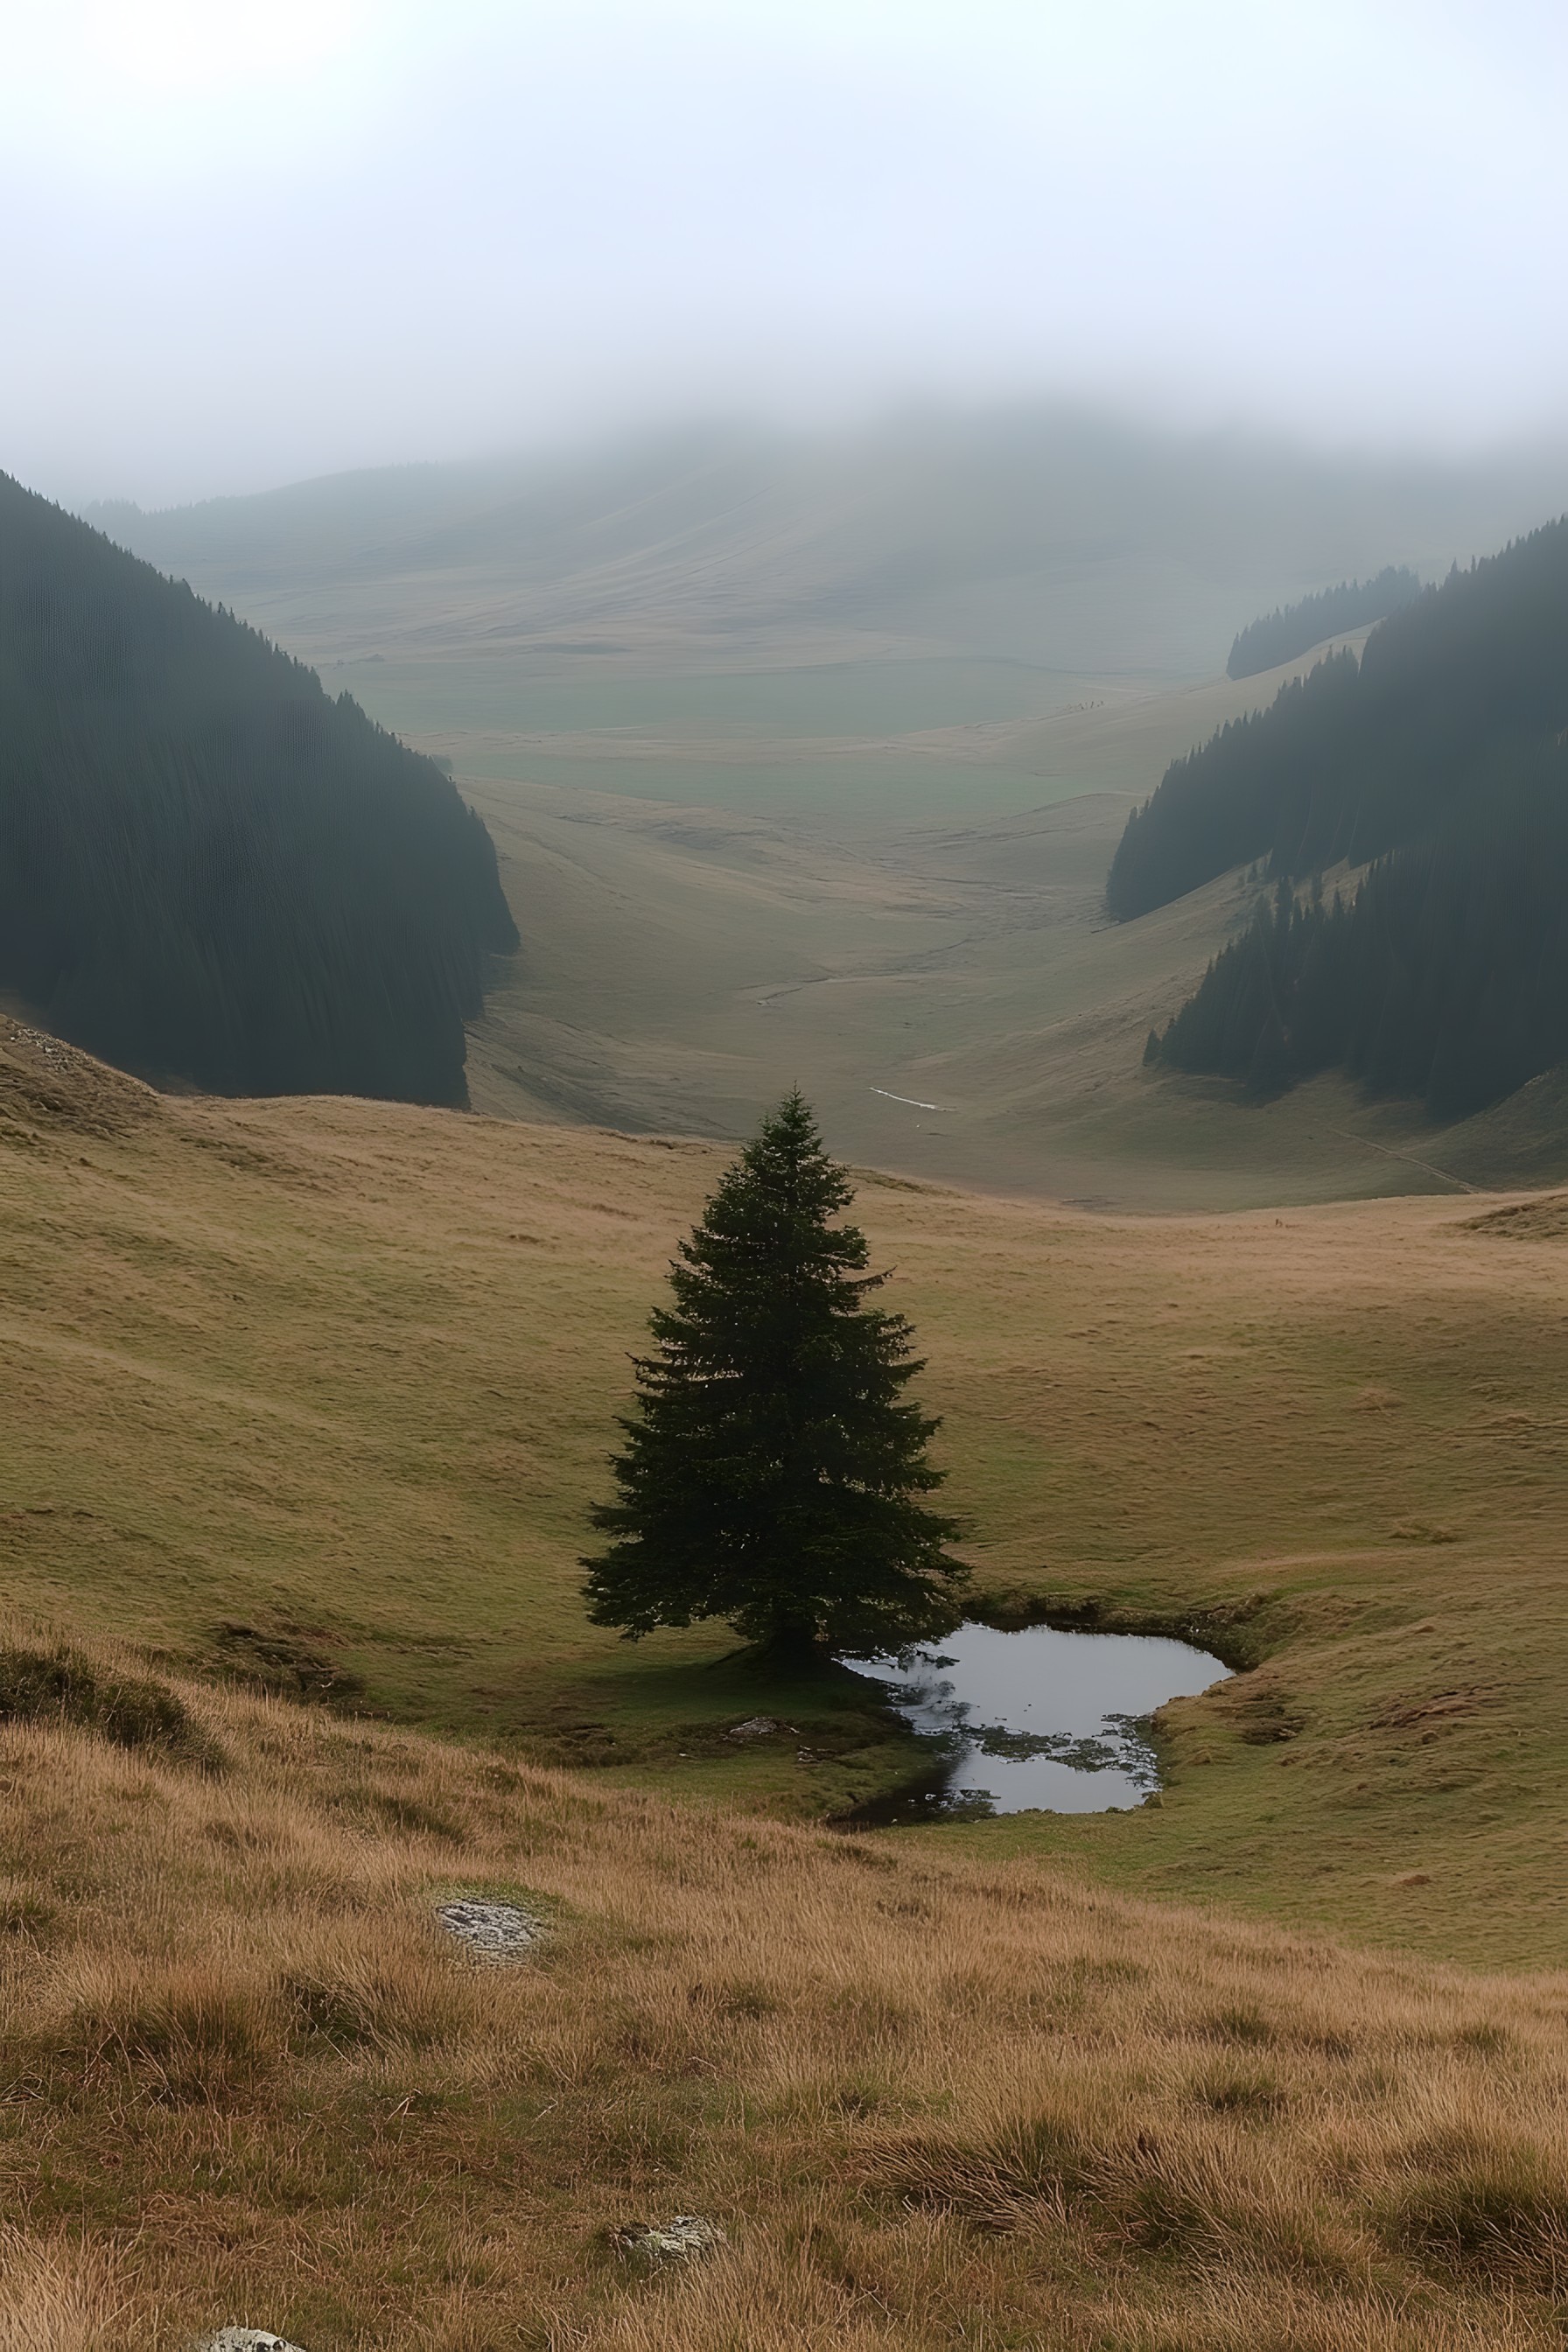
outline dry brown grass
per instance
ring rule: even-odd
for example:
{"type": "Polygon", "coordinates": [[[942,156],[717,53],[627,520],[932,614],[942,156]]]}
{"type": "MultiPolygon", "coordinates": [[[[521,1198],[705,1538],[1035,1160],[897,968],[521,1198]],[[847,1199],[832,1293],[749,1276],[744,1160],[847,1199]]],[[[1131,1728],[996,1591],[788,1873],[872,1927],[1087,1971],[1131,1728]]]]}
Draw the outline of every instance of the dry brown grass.
{"type": "Polygon", "coordinates": [[[110,2347],[157,2330],[158,2314],[144,2300],[136,2311],[118,2284],[113,2263],[100,2248],[73,2238],[43,2238],[8,2228],[0,2231],[0,2352],[110,2352],[110,2347]]]}
{"type": "Polygon", "coordinates": [[[0,1727],[0,1864],[8,1874],[0,1969],[0,2189],[16,2231],[0,2250],[0,2352],[169,2344],[223,2321],[277,2326],[316,2351],[816,2352],[816,2347],[1059,2347],[1069,2352],[1489,2352],[1560,2344],[1568,2276],[1568,1983],[1560,1976],[1492,1980],[1088,1892],[1036,1865],[689,1811],[403,1734],[188,1686],[179,1694],[226,1761],[216,1773],[60,1722],[0,1727]],[[512,1970],[474,1967],[438,1930],[431,1906],[454,1890],[520,1898],[552,1923],[537,1957],[512,1970]],[[685,2210],[722,2222],[727,2251],[679,2274],[650,2275],[614,2254],[611,2230],[685,2210]]]}
{"type": "MultiPolygon", "coordinates": [[[[9,1597],[68,1631],[119,1632],[145,1648],[125,1673],[200,1664],[515,1746],[535,1759],[710,1801],[822,1816],[908,1768],[874,1723],[814,1719],[802,1738],[738,1748],[723,1731],[760,1709],[796,1723],[811,1696],[762,1691],[714,1665],[732,1637],[709,1627],[630,1647],[583,1620],[577,1566],[636,1342],[670,1255],[729,1155],[717,1146],[536,1128],[361,1102],[162,1102],[131,1087],[132,1122],[95,1064],[0,1051],[0,1337],[7,1360],[0,1539],[9,1597]]],[[[1000,1602],[1098,1603],[1122,1621],[1229,1622],[1262,1661],[1255,1675],[1170,1711],[1164,1806],[1118,1817],[1021,1818],[953,1834],[1062,1858],[1142,1892],[1195,1897],[1490,1965],[1556,1961],[1568,1947],[1568,1890],[1561,1868],[1568,1633],[1561,1534],[1568,1495],[1563,1244],[1473,1223],[1500,1202],[1411,1199],[1229,1217],[1120,1219],[867,1177],[858,1206],[930,1360],[923,1381],[980,1582],[1000,1602]]]]}

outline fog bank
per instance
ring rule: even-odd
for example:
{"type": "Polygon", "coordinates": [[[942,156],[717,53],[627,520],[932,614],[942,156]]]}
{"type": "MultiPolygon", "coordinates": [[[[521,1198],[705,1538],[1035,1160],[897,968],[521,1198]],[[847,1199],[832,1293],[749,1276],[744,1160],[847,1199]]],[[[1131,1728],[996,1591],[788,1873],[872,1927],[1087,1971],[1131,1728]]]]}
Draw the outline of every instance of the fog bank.
{"type": "Polygon", "coordinates": [[[1547,429],[1568,394],[1568,319],[1556,297],[1568,152],[1559,134],[1568,26],[1540,0],[1502,0],[1485,13],[1456,0],[1327,0],[1306,19],[1246,0],[1110,0],[1090,14],[1064,0],[536,0],[521,6],[484,0],[239,0],[221,12],[190,0],[60,0],[13,29],[0,109],[0,191],[15,358],[0,390],[0,463],[58,496],[166,502],[363,465],[468,455],[688,414],[742,409],[795,423],[845,419],[910,399],[983,403],[1048,391],[1185,425],[1243,421],[1321,440],[1444,450],[1547,429]]]}

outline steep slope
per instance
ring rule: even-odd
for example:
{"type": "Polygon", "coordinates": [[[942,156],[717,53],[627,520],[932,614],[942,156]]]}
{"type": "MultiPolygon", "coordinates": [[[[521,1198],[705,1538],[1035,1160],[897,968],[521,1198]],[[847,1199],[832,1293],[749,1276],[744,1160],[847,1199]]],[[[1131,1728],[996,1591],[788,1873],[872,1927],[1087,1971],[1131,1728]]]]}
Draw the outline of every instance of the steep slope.
{"type": "Polygon", "coordinates": [[[331,700],[310,671],[79,522],[0,476],[0,985],[21,993],[51,1026],[122,1065],[219,1089],[269,1092],[330,1089],[447,1103],[464,1100],[465,1019],[480,1012],[489,954],[516,945],[488,835],[446,777],[374,727],[347,696],[331,700]]]}
{"type": "Polygon", "coordinates": [[[1295,659],[1333,637],[1369,627],[1415,598],[1422,583],[1407,568],[1388,566],[1369,582],[1346,582],[1256,620],[1237,634],[1226,666],[1226,676],[1234,679],[1253,676],[1295,659]]]}
{"type": "Polygon", "coordinates": [[[1107,882],[1112,911],[1133,917],[1248,858],[1262,857],[1280,883],[1273,907],[1216,959],[1199,991],[1149,1048],[1152,1060],[1244,1079],[1256,1094],[1337,1064],[1377,1094],[1416,1096],[1438,1118],[1464,1117],[1502,1098],[1568,1054],[1568,521],[1550,526],[1425,595],[1372,632],[1360,662],[1342,654],[1171,769],[1152,801],[1131,818],[1107,882]],[[1349,903],[1295,905],[1292,877],[1379,860],[1349,903]]]}
{"type": "MultiPolygon", "coordinates": [[[[1562,1973],[1489,1978],[1097,1892],[1027,1859],[733,1819],[399,1732],[174,1683],[98,1644],[69,1661],[75,1684],[121,1695],[121,1745],[71,1719],[0,1720],[0,1856],[5,1904],[0,2331],[21,2352],[190,2345],[228,2322],[274,2328],[314,2352],[943,2352],[979,2342],[1100,2352],[1549,2352],[1560,2345],[1568,2051],[1562,1973]],[[445,1907],[473,1897],[519,1910],[535,1932],[518,1966],[480,1966],[441,1926],[445,1907]],[[707,2255],[659,2263],[637,2236],[684,2213],[707,2223],[707,2255]]],[[[15,1701],[37,1637],[1,1628],[0,1701],[15,1701]]]]}
{"type": "Polygon", "coordinates": [[[1269,709],[1224,726],[1203,748],[1173,762],[1147,804],[1130,818],[1107,882],[1110,910],[1123,920],[1166,903],[1234,866],[1262,857],[1274,874],[1304,875],[1343,860],[1359,865],[1413,840],[1431,840],[1485,797],[1500,761],[1557,737],[1568,718],[1568,520],[1549,525],[1426,593],[1373,629],[1359,659],[1342,652],[1285,685],[1269,709]]]}

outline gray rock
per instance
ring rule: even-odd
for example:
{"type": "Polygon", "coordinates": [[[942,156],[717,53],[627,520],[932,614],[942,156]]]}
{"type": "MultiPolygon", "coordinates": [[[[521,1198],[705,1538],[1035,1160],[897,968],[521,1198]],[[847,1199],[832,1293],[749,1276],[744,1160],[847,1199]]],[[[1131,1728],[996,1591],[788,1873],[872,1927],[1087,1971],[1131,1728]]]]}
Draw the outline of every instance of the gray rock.
{"type": "Polygon", "coordinates": [[[226,2326],[201,2339],[193,2348],[193,2352],[300,2352],[300,2348],[269,2331],[241,2326],[226,2326]]]}
{"type": "Polygon", "coordinates": [[[498,1901],[465,1898],[439,1906],[436,1915],[440,1924],[478,1958],[496,1965],[521,1961],[543,1935],[543,1923],[514,1905],[498,1901]]]}
{"type": "Polygon", "coordinates": [[[732,1741],[748,1741],[770,1736],[784,1727],[776,1719],[763,1715],[747,1719],[732,1727],[724,1735],[732,1741]]]}
{"type": "Polygon", "coordinates": [[[613,2233],[613,2243],[623,2255],[639,2257],[655,2263],[689,2261],[703,2257],[727,2242],[725,2232],[718,2223],[699,2216],[680,2215],[661,2225],[637,2223],[626,2225],[613,2233]]]}

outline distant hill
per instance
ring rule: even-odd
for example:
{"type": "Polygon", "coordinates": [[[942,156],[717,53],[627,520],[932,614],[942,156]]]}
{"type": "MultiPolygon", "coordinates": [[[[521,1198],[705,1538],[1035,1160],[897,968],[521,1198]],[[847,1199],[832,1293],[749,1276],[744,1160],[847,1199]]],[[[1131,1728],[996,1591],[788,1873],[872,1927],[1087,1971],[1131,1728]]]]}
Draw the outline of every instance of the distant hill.
{"type": "Polygon", "coordinates": [[[1387,566],[1372,580],[1349,582],[1308,597],[1249,624],[1236,635],[1226,665],[1226,675],[1233,679],[1246,678],[1284,666],[1333,637],[1358,630],[1383,619],[1420,593],[1420,578],[1406,567],[1387,566]]]}
{"type": "Polygon", "coordinates": [[[1130,819],[1108,880],[1109,904],[1123,919],[1163,904],[1229,867],[1260,858],[1278,887],[1249,930],[1216,957],[1196,993],[1148,1047],[1151,1061],[1239,1078],[1263,1095],[1313,1071],[1339,1066],[1378,1093],[1419,1097],[1436,1117],[1461,1117],[1499,1100],[1568,1055],[1568,521],[1556,522],[1430,591],[1373,631],[1362,657],[1332,656],[1262,713],[1222,730],[1203,750],[1173,765],[1152,799],[1130,819]],[[1352,896],[1299,902],[1296,882],[1342,863],[1372,867],[1352,896]]]}
{"type": "Polygon", "coordinates": [[[121,1066],[233,1093],[344,1092],[451,1105],[466,1100],[464,1020],[481,1010],[487,956],[517,944],[486,828],[436,768],[374,726],[347,695],[331,699],[313,673],[76,520],[0,475],[0,986],[21,994],[52,1028],[121,1066]]]}
{"type": "Polygon", "coordinates": [[[1239,626],[1263,610],[1389,563],[1439,570],[1498,544],[1568,495],[1568,463],[1561,451],[1450,464],[1323,456],[1235,434],[1164,432],[1059,406],[1023,406],[989,413],[911,414],[858,429],[798,433],[721,424],[480,463],[408,467],[346,475],[153,514],[120,504],[89,512],[113,538],[237,609],[306,658],[431,662],[481,655],[492,677],[510,664],[590,675],[653,667],[755,668],[902,658],[983,656],[1076,673],[1174,680],[1213,677],[1239,626]]]}

